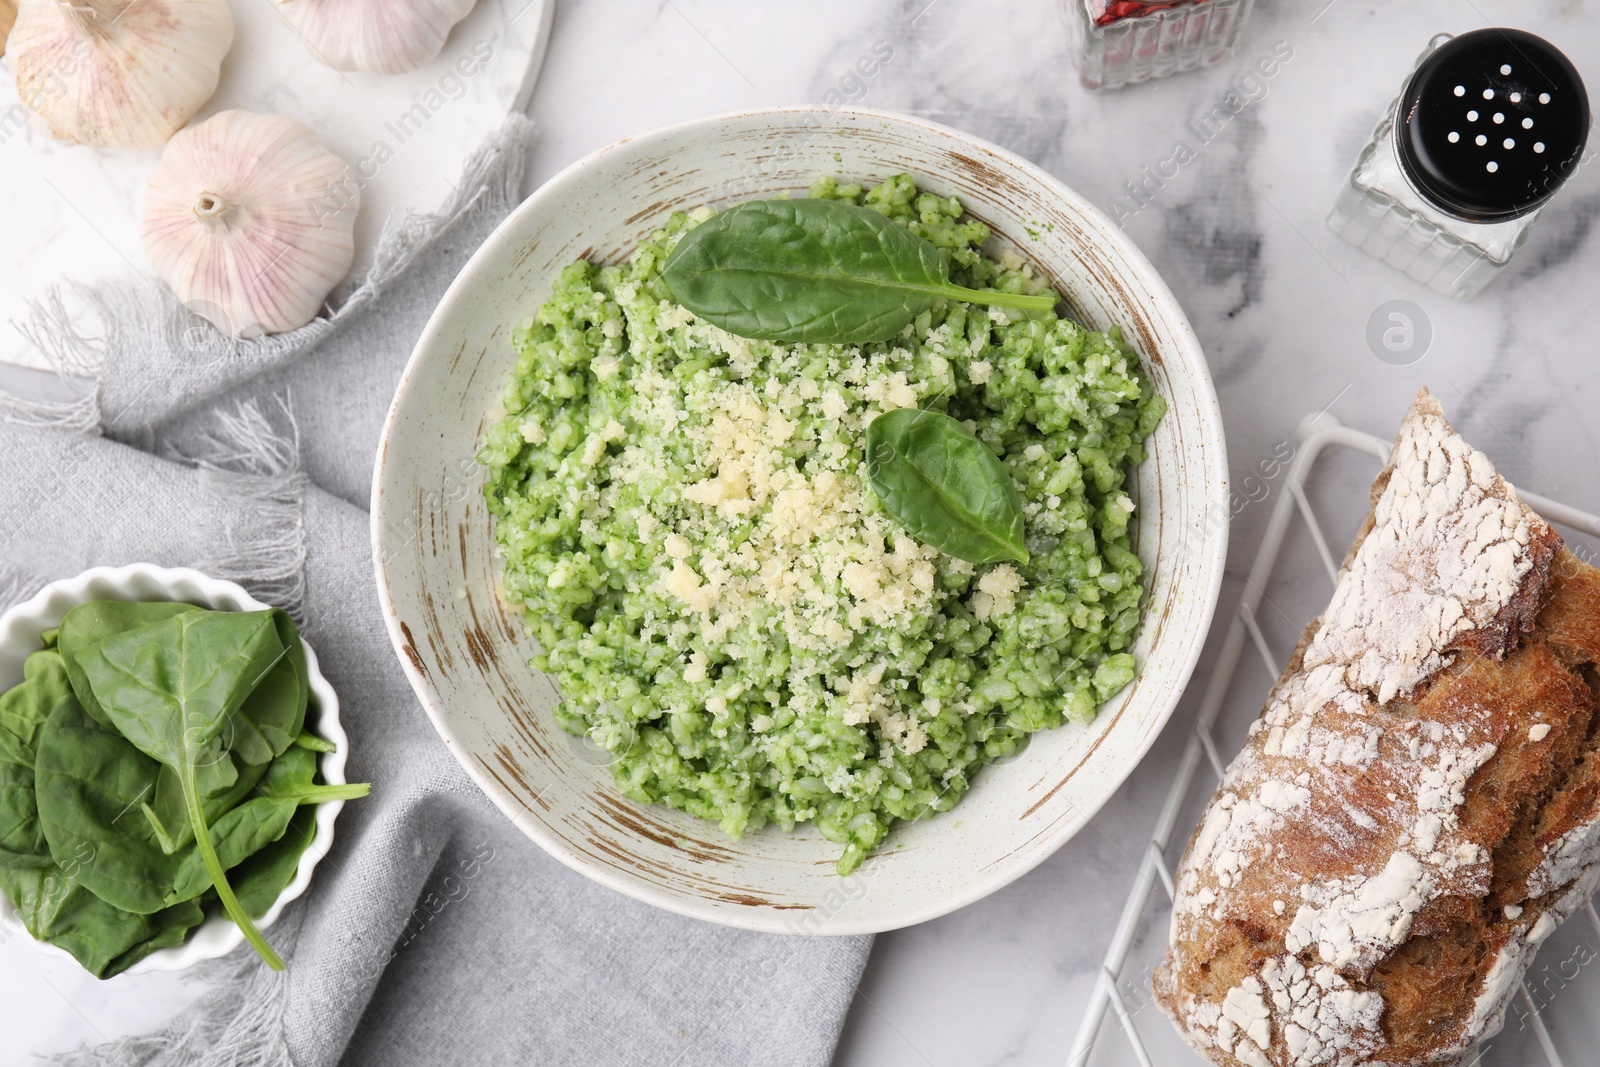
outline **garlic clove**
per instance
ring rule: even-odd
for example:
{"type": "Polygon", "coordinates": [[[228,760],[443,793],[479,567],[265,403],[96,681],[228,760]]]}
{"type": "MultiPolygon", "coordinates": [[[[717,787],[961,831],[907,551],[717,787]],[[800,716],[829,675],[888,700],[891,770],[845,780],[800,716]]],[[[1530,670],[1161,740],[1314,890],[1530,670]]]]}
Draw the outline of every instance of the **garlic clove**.
{"type": "Polygon", "coordinates": [[[56,139],[104,147],[159,148],[217,91],[221,62],[233,42],[234,21],[224,0],[32,0],[21,0],[7,46],[15,69],[17,93],[22,104],[56,139]]]}
{"type": "Polygon", "coordinates": [[[315,319],[327,296],[350,270],[354,252],[353,226],[359,206],[360,184],[346,163],[326,149],[306,125],[288,117],[229,110],[174,135],[147,183],[140,236],[150,265],[184,305],[230,335],[247,338],[294,329],[315,319]]]}
{"type": "Polygon", "coordinates": [[[279,10],[302,35],[312,56],[335,69],[392,74],[414,70],[438,56],[451,29],[472,10],[476,0],[279,0],[279,10]]]}

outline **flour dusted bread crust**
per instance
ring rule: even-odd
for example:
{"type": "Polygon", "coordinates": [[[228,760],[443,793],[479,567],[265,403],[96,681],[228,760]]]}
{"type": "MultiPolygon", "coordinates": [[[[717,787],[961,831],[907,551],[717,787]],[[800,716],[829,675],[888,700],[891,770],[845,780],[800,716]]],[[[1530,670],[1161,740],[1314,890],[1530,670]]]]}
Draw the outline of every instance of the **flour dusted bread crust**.
{"type": "Polygon", "coordinates": [[[1214,1063],[1235,1067],[1462,1064],[1475,1044],[1498,1030],[1517,984],[1540,943],[1590,895],[1600,877],[1600,720],[1600,573],[1565,550],[1558,535],[1526,507],[1488,461],[1449,427],[1436,400],[1423,391],[1408,413],[1328,609],[1306,632],[1196,829],[1179,868],[1169,951],[1154,980],[1158,1000],[1192,1044],[1214,1063]]]}

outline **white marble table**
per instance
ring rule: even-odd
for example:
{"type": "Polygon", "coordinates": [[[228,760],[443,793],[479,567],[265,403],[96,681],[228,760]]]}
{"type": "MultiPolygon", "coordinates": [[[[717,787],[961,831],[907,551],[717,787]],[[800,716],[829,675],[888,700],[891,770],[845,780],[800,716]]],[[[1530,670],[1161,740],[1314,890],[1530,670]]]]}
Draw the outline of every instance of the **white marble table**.
{"type": "MultiPolygon", "coordinates": [[[[1236,75],[1283,42],[1293,54],[1251,103],[1125,223],[1181,299],[1207,351],[1221,398],[1236,481],[1291,439],[1299,415],[1328,405],[1345,423],[1388,435],[1419,385],[1430,385],[1462,430],[1520,486],[1599,512],[1600,371],[1590,327],[1600,275],[1600,175],[1585,167],[1550,208],[1510,272],[1472,304],[1454,304],[1369,260],[1323,227],[1339,182],[1430,34],[1504,22],[1556,39],[1595,87],[1600,87],[1600,21],[1580,0],[1260,0],[1237,58],[1219,69],[1099,98],[1078,89],[1054,2],[835,0],[808,8],[711,0],[562,2],[531,110],[546,132],[533,152],[536,181],[610,140],[673,120],[749,105],[824,101],[878,41],[894,53],[857,96],[862,104],[920,114],[994,140],[1031,158],[1107,209],[1184,137],[1186,121],[1214,107],[1236,75]],[[1393,298],[1420,304],[1433,328],[1429,352],[1407,367],[1379,361],[1365,341],[1369,316],[1393,298]]],[[[1063,1063],[1156,811],[1166,790],[1209,660],[1165,737],[1088,830],[1020,882],[952,916],[880,938],[837,1056],[841,1067],[1063,1063]]],[[[155,975],[99,985],[13,941],[0,948],[0,1029],[7,1049],[52,1049],[149,1026],[194,994],[175,979],[155,975]],[[41,980],[62,995],[39,998],[41,980]]],[[[1572,1063],[1593,1061],[1600,969],[1571,963],[1595,958],[1596,934],[1575,924],[1546,948],[1544,992],[1557,1041],[1572,1063]]],[[[1280,656],[1327,595],[1326,580],[1310,551],[1291,552],[1261,620],[1280,656]]],[[[1195,1064],[1138,990],[1165,937],[1164,919],[1146,920],[1124,987],[1157,1064],[1195,1064]]],[[[1373,463],[1348,456],[1335,458],[1312,493],[1340,539],[1352,533],[1373,463]]],[[[1218,619],[1231,612],[1269,510],[1267,501],[1245,505],[1233,523],[1229,574],[1218,619]]],[[[1269,680],[1260,665],[1242,671],[1222,744],[1234,746],[1269,680]]],[[[1485,1064],[1539,1063],[1530,1033],[1512,1024],[1485,1064]]],[[[1092,1064],[1134,1063],[1109,1021],[1092,1064]]]]}

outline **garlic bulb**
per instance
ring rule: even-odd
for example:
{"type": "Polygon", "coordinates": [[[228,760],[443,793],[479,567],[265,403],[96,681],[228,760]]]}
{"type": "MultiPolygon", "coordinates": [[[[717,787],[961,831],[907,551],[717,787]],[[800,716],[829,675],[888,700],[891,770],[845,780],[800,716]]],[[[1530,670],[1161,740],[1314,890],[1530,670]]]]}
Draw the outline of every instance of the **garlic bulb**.
{"type": "Polygon", "coordinates": [[[231,109],[178,133],[169,142],[147,185],[140,235],[149,263],[186,306],[232,336],[251,337],[290,330],[308,323],[316,316],[329,292],[348,273],[354,254],[353,227],[359,204],[359,182],[347,164],[327,150],[307,126],[290,118],[231,109]]]}
{"type": "Polygon", "coordinates": [[[313,57],[336,69],[392,74],[414,70],[438,56],[452,27],[470,12],[476,0],[279,0],[279,9],[302,34],[313,57]]]}
{"type": "Polygon", "coordinates": [[[216,91],[222,59],[232,45],[235,24],[225,0],[21,0],[9,42],[19,99],[57,139],[105,147],[161,147],[216,91]]]}

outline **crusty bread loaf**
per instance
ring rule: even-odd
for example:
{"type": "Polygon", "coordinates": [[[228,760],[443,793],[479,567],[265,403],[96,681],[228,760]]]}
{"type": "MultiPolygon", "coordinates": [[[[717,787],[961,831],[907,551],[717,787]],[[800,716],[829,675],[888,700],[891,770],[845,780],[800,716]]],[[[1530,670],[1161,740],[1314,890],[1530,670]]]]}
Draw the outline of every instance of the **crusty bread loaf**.
{"type": "Polygon", "coordinates": [[[1466,1064],[1472,1047],[1497,1029],[1538,944],[1589,897],[1600,877],[1600,672],[1600,573],[1565,550],[1558,535],[1520,501],[1484,456],[1451,430],[1435,400],[1424,390],[1408,413],[1328,609],[1306,632],[1196,829],[1178,871],[1170,949],[1155,979],[1156,997],[1194,1047],[1218,1065],[1278,1066],[1466,1064]]]}

